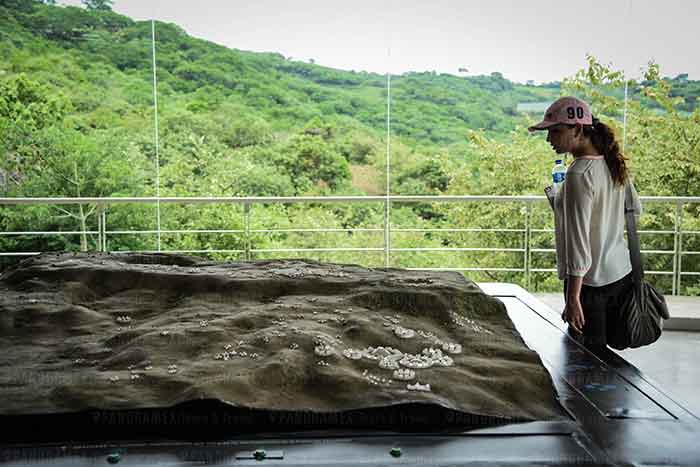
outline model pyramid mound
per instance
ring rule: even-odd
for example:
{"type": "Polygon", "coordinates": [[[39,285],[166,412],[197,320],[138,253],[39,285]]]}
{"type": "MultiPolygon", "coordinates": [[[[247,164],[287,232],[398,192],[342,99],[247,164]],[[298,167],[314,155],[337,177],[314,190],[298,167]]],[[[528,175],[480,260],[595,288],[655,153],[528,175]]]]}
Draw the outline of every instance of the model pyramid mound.
{"type": "Polygon", "coordinates": [[[62,253],[40,255],[23,261],[0,276],[0,414],[66,413],[91,409],[112,410],[169,407],[188,401],[214,399],[239,408],[326,413],[424,402],[470,414],[507,419],[543,419],[564,418],[550,378],[538,355],[524,344],[500,301],[484,294],[477,285],[457,273],[377,269],[304,260],[217,262],[179,255],[62,253]]]}

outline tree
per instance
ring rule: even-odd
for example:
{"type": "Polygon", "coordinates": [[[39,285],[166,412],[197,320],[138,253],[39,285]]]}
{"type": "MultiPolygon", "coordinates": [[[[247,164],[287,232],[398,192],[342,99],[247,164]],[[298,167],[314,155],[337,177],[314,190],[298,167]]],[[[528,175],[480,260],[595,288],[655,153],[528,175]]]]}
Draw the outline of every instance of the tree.
{"type": "MultiPolygon", "coordinates": [[[[48,87],[30,79],[21,74],[0,84],[0,130],[5,136],[0,143],[0,171],[9,175],[9,184],[4,188],[8,196],[21,197],[101,197],[135,188],[142,183],[145,160],[126,139],[121,138],[116,132],[105,132],[88,136],[64,123],[65,115],[70,106],[64,97],[55,93],[48,87]]],[[[89,219],[97,207],[80,204],[76,207],[51,206],[49,211],[39,208],[43,215],[37,216],[43,224],[54,225],[62,219],[77,221],[82,232],[80,246],[82,251],[87,251],[87,227],[89,219]],[[52,210],[62,213],[57,215],[52,210]]],[[[10,225],[11,221],[5,217],[0,224],[10,225]]]]}
{"type": "Polygon", "coordinates": [[[83,3],[87,9],[92,10],[111,11],[112,9],[113,0],[82,0],[82,4],[83,3]]]}
{"type": "Polygon", "coordinates": [[[0,8],[4,8],[18,12],[22,12],[26,13],[34,10],[35,6],[34,2],[23,0],[0,0],[0,8]]]}
{"type": "Polygon", "coordinates": [[[6,120],[8,124],[25,127],[30,130],[40,129],[54,124],[63,119],[69,107],[67,100],[61,95],[57,95],[46,86],[30,79],[24,74],[20,74],[0,83],[0,119],[6,120]]]}
{"type": "Polygon", "coordinates": [[[32,15],[20,20],[25,21],[25,27],[34,33],[45,37],[52,40],[66,41],[73,45],[84,39],[88,34],[103,26],[100,18],[81,8],[73,6],[67,6],[62,8],[40,8],[32,15]]]}
{"type": "Polygon", "coordinates": [[[62,95],[53,93],[48,87],[30,79],[24,74],[20,74],[0,83],[0,132],[3,136],[0,140],[0,172],[3,176],[3,192],[26,177],[26,169],[36,163],[33,139],[37,132],[62,121],[70,106],[68,102],[62,95]]]}

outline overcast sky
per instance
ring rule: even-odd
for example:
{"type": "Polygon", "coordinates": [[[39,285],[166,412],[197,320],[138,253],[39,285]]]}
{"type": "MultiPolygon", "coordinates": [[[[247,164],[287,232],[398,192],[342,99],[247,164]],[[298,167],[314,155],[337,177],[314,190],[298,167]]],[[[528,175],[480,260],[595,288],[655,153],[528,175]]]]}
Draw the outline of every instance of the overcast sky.
{"type": "MultiPolygon", "coordinates": [[[[314,59],[317,64],[347,70],[397,73],[430,70],[458,74],[458,68],[467,68],[470,74],[487,74],[497,70],[513,81],[534,80],[538,83],[562,79],[585,66],[585,55],[589,53],[637,78],[642,66],[652,59],[659,63],[663,74],[670,76],[688,72],[691,79],[700,79],[700,2],[684,0],[591,0],[580,2],[545,0],[342,0],[248,0],[114,0],[114,10],[135,19],[154,19],[179,24],[191,35],[242,50],[275,52],[304,61],[314,59]]],[[[79,5],[81,0],[58,0],[63,4],[79,5]]]]}

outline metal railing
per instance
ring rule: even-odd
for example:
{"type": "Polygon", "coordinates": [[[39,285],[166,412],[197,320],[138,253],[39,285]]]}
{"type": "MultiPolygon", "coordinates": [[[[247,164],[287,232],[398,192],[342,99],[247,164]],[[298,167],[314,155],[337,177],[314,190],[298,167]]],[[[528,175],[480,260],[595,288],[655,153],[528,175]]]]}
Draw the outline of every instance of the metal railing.
{"type": "MultiPolygon", "coordinates": [[[[533,204],[546,202],[546,196],[491,196],[485,195],[443,196],[397,196],[266,197],[170,197],[78,198],[0,198],[0,205],[53,205],[94,204],[97,209],[98,230],[60,231],[53,232],[27,231],[0,232],[0,236],[25,235],[97,235],[98,251],[107,252],[107,235],[132,234],[190,233],[235,233],[244,235],[244,249],[170,250],[139,250],[141,252],[202,253],[242,253],[246,260],[251,260],[254,253],[309,252],[383,252],[385,267],[391,267],[391,252],[447,251],[475,251],[514,252],[523,254],[523,268],[464,267],[456,268],[407,268],[419,270],[478,271],[522,272],[525,277],[526,288],[530,288],[531,274],[538,272],[557,272],[551,268],[532,268],[532,253],[555,252],[552,248],[531,248],[532,233],[553,233],[553,229],[536,229],[531,227],[533,204]],[[156,230],[107,230],[107,208],[113,204],[141,204],[161,203],[188,204],[243,204],[244,229],[226,230],[161,230],[158,224],[156,230]],[[392,228],[389,218],[389,206],[393,203],[413,203],[417,202],[473,202],[522,203],[525,208],[525,224],[523,229],[475,228],[447,229],[426,229],[392,228]],[[384,203],[383,227],[379,228],[316,229],[250,229],[250,206],[257,204],[277,204],[282,203],[384,203]],[[523,235],[523,248],[391,248],[389,242],[391,232],[515,232],[523,235]],[[384,246],[380,248],[365,247],[359,248],[301,248],[253,249],[251,245],[251,233],[303,232],[360,232],[384,232],[384,246]]],[[[683,276],[699,276],[700,271],[683,271],[683,257],[700,253],[683,249],[683,235],[700,235],[700,231],[682,230],[683,205],[700,204],[700,197],[641,196],[642,203],[661,203],[675,205],[674,230],[639,230],[639,234],[657,234],[674,235],[674,250],[641,250],[646,254],[673,254],[673,268],[669,271],[645,271],[646,274],[672,275],[672,294],[676,295],[680,289],[683,276]]],[[[0,256],[29,256],[43,252],[0,252],[0,256]]],[[[111,253],[124,253],[124,251],[114,251],[111,253]]]]}

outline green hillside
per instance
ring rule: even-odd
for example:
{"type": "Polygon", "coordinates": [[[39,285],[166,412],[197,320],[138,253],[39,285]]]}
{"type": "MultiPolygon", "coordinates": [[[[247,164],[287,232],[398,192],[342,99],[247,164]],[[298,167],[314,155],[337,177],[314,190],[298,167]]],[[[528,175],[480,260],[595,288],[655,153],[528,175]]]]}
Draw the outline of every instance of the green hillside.
{"type": "MultiPolygon", "coordinates": [[[[158,88],[161,100],[201,115],[221,110],[224,105],[245,107],[248,114],[267,119],[274,130],[287,131],[297,128],[317,115],[381,132],[386,127],[386,77],[371,73],[343,71],[286,59],[278,54],[262,54],[230,49],[188,36],[178,25],[156,23],[158,88]]],[[[140,106],[151,104],[151,22],[136,22],[110,11],[90,11],[75,7],[61,7],[14,1],[2,1],[3,58],[8,72],[32,71],[33,76],[64,92],[80,115],[102,108],[119,108],[122,116],[137,112],[140,106]]],[[[453,143],[464,141],[464,128],[481,128],[501,132],[513,129],[517,103],[553,99],[557,90],[514,85],[495,72],[492,76],[464,77],[426,73],[409,73],[392,79],[393,122],[397,135],[425,143],[453,143]]],[[[95,125],[105,123],[85,118],[85,123],[95,125]]]]}

